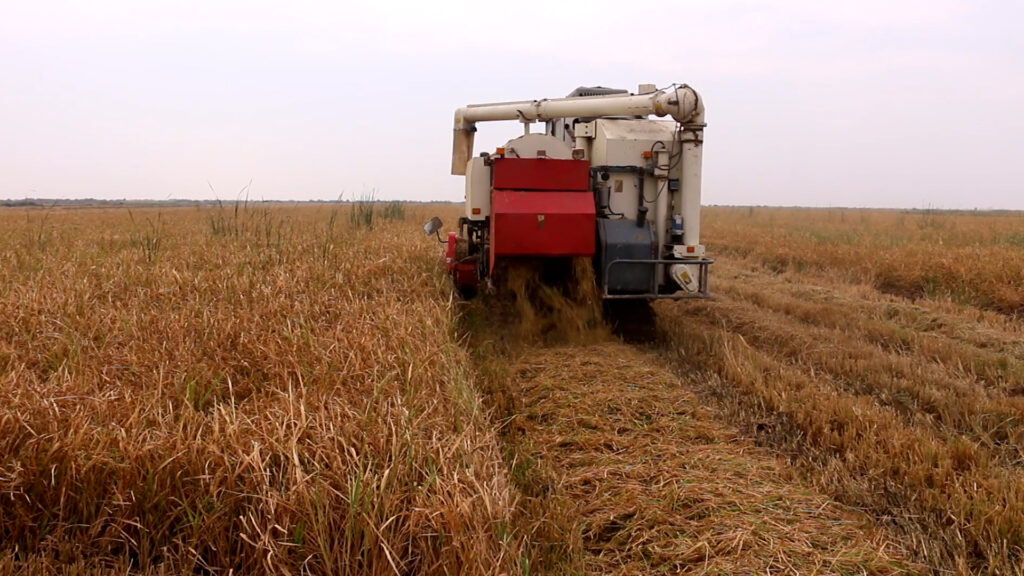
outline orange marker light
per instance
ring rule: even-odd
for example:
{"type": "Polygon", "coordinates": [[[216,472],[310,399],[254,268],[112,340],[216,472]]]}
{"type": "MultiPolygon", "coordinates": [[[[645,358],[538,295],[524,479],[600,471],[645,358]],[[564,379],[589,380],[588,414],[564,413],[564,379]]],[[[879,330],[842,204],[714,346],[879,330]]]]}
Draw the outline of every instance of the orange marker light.
{"type": "Polygon", "coordinates": [[[496,150],[496,155],[503,156],[505,153],[505,148],[503,147],[497,147],[496,150]]]}
{"type": "Polygon", "coordinates": [[[481,214],[481,209],[479,208],[473,208],[472,210],[472,214],[474,215],[478,215],[481,214]]]}
{"type": "Polygon", "coordinates": [[[693,246],[687,246],[686,250],[688,254],[689,253],[694,253],[695,251],[695,247],[693,246]]]}
{"type": "Polygon", "coordinates": [[[650,159],[652,156],[652,154],[650,150],[647,150],[642,152],[642,157],[645,159],[650,159]]]}

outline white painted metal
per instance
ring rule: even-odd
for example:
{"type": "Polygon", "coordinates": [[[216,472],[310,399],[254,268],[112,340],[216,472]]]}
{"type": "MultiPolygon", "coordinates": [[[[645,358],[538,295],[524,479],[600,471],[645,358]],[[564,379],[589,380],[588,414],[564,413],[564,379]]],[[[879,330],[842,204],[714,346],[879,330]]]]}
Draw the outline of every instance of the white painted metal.
{"type": "Polygon", "coordinates": [[[465,181],[466,211],[466,217],[471,220],[484,220],[490,215],[491,193],[491,168],[485,164],[483,157],[475,157],[468,163],[465,181]],[[474,209],[478,209],[480,214],[473,214],[474,209]]]}
{"type": "MultiPolygon", "coordinates": [[[[524,123],[525,135],[509,141],[504,148],[508,157],[532,158],[541,155],[551,158],[572,158],[572,146],[582,150],[592,167],[608,167],[609,180],[600,184],[609,188],[609,207],[613,217],[636,219],[639,204],[645,207],[659,244],[658,258],[704,258],[706,249],[700,242],[702,151],[705,114],[703,103],[696,91],[684,85],[659,92],[649,85],[641,85],[639,95],[618,94],[588,97],[512,102],[467,106],[456,110],[452,165],[452,174],[466,174],[466,216],[472,220],[483,220],[490,215],[490,169],[481,158],[471,158],[476,122],[497,120],[519,120],[524,123]],[[548,121],[547,130],[556,129],[560,137],[529,133],[529,122],[548,121]],[[682,221],[682,245],[670,245],[672,222],[677,215],[682,221]],[[660,121],[646,118],[652,114],[660,117],[669,116],[675,121],[660,121]],[[594,119],[570,126],[570,121],[560,119],[594,119]],[[676,191],[670,191],[670,181],[679,183],[676,191]],[[471,214],[476,207],[480,214],[471,214]]],[[[697,265],[674,264],[656,266],[659,286],[668,275],[687,292],[697,292],[699,271],[697,265]]]]}
{"type": "Polygon", "coordinates": [[[618,119],[599,119],[594,122],[595,126],[594,151],[595,159],[591,162],[596,165],[643,165],[642,153],[651,149],[657,142],[661,142],[666,148],[671,147],[675,132],[676,124],[669,121],[618,119]]]}
{"type": "Polygon", "coordinates": [[[680,185],[676,206],[681,206],[681,213],[683,217],[683,244],[690,246],[698,246],[700,236],[702,161],[703,136],[701,131],[686,131],[681,134],[682,146],[682,156],[680,164],[680,185]]]}
{"type": "Polygon", "coordinates": [[[524,135],[509,141],[505,145],[505,156],[512,158],[536,158],[541,151],[545,157],[553,159],[572,159],[572,150],[567,144],[552,136],[538,133],[524,135]]]}
{"type": "MultiPolygon", "coordinates": [[[[670,148],[675,134],[676,123],[653,120],[615,119],[605,118],[592,121],[594,138],[589,140],[592,144],[589,159],[592,166],[645,166],[646,162],[642,154],[654,148],[670,148]]],[[[612,172],[610,176],[610,209],[628,219],[636,218],[639,201],[639,176],[632,173],[612,172]]],[[[659,180],[648,175],[643,182],[649,218],[654,222],[657,215],[656,202],[659,180]]],[[[667,197],[667,190],[661,192],[667,197]]]]}
{"type": "Polygon", "coordinates": [[[699,272],[696,268],[696,266],[683,264],[673,264],[669,266],[669,273],[672,279],[687,292],[694,293],[698,291],[699,287],[698,278],[699,272]]]}
{"type": "Polygon", "coordinates": [[[671,143],[666,143],[666,145],[654,153],[654,163],[653,170],[655,178],[666,179],[669,177],[669,172],[671,165],[670,150],[667,148],[673,144],[671,143]]]}
{"type": "Polygon", "coordinates": [[[453,140],[452,163],[452,175],[466,175],[467,165],[471,158],[473,149],[475,131],[471,130],[455,130],[453,140]]]}
{"type": "Polygon", "coordinates": [[[703,124],[703,105],[697,92],[688,86],[682,85],[674,88],[638,95],[617,94],[585,97],[532,100],[502,103],[472,105],[459,108],[455,114],[455,129],[470,129],[477,122],[503,120],[527,120],[531,121],[573,117],[642,116],[655,115],[660,117],[670,116],[678,122],[686,124],[703,124]]]}
{"type": "Polygon", "coordinates": [[[689,246],[683,245],[673,245],[672,250],[672,256],[679,259],[694,258],[703,258],[706,254],[706,249],[704,245],[689,246]],[[688,252],[688,248],[693,248],[694,252],[688,252]]]}
{"type": "Polygon", "coordinates": [[[577,137],[575,140],[575,148],[579,149],[583,151],[583,156],[581,159],[590,161],[591,155],[591,140],[587,138],[581,137],[577,137]]]}
{"type": "Polygon", "coordinates": [[[575,143],[575,147],[584,150],[584,159],[589,161],[591,158],[591,147],[592,139],[595,134],[595,122],[580,122],[575,125],[573,132],[575,143]]]}
{"type": "Polygon", "coordinates": [[[593,138],[596,134],[596,124],[593,120],[589,122],[580,122],[576,124],[573,129],[574,131],[574,136],[577,138],[585,137],[586,138],[593,138]]]}
{"type": "Polygon", "coordinates": [[[472,155],[472,136],[477,122],[507,120],[535,121],[562,118],[625,116],[648,116],[652,114],[659,117],[670,116],[676,121],[685,125],[704,126],[704,105],[698,93],[689,86],[680,85],[672,88],[639,95],[616,94],[587,97],[564,98],[472,105],[457,109],[454,116],[454,129],[452,174],[464,176],[467,162],[472,155]]]}
{"type": "Polygon", "coordinates": [[[637,215],[639,187],[638,176],[634,174],[624,173],[610,173],[609,186],[609,207],[613,213],[627,219],[635,219],[637,215]]]}
{"type": "MultiPolygon", "coordinates": [[[[652,179],[655,183],[655,187],[651,192],[655,206],[654,215],[654,225],[656,237],[659,243],[658,252],[658,258],[664,258],[663,247],[668,241],[669,219],[669,210],[670,196],[667,186],[667,179],[662,178],[652,179]]],[[[664,283],[664,266],[658,266],[655,268],[656,278],[656,284],[660,285],[664,283]]]]}

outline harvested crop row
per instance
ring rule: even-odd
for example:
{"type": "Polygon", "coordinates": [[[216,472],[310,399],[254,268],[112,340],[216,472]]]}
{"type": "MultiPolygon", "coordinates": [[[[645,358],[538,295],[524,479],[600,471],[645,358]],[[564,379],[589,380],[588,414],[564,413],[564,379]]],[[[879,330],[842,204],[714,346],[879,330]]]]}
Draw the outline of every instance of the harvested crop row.
{"type": "Polygon", "coordinates": [[[535,497],[558,506],[573,523],[565,529],[565,539],[578,545],[576,554],[568,554],[585,573],[642,574],[696,571],[711,573],[894,573],[908,568],[898,547],[873,530],[869,520],[796,483],[775,458],[752,445],[698,400],[687,383],[672,374],[656,356],[612,340],[589,345],[522,348],[512,359],[506,383],[516,403],[505,434],[514,454],[514,469],[520,482],[542,483],[544,489],[532,491],[535,497]]]}
{"type": "Polygon", "coordinates": [[[512,272],[508,293],[468,305],[461,316],[484,392],[500,420],[512,477],[522,492],[523,526],[532,526],[528,554],[532,572],[641,574],[692,571],[716,573],[892,573],[910,569],[903,551],[865,516],[845,508],[795,481],[787,467],[723,422],[726,414],[705,407],[692,390],[705,386],[697,372],[680,379],[660,356],[622,343],[603,326],[584,319],[599,317],[592,299],[580,294],[578,283],[563,294],[539,284],[527,269],[512,272]]]}
{"type": "MultiPolygon", "coordinates": [[[[747,343],[803,366],[831,380],[836,387],[854,394],[870,395],[884,405],[893,407],[909,422],[933,426],[944,434],[961,434],[1000,458],[1012,463],[1024,458],[1024,397],[1005,395],[940,364],[918,356],[900,353],[864,342],[860,334],[841,326],[835,328],[819,327],[758,304],[768,298],[753,297],[740,286],[750,280],[731,281],[727,270],[722,270],[719,279],[721,289],[727,294],[740,293],[740,298],[724,298],[704,308],[714,321],[719,322],[728,330],[743,335],[747,343]]],[[[837,304],[852,316],[857,316],[853,303],[837,304]]]]}
{"type": "MultiPolygon", "coordinates": [[[[1002,428],[986,425],[989,408],[1017,418],[995,399],[998,393],[930,359],[895,353],[880,343],[866,345],[857,332],[858,302],[841,296],[815,299],[816,304],[830,303],[853,319],[850,334],[842,326],[802,320],[798,314],[787,315],[789,304],[781,295],[755,299],[744,286],[773,283],[765,272],[739,272],[722,267],[717,301],[691,306],[658,306],[659,323],[689,370],[710,369],[714,383],[706,388],[703,398],[718,402],[731,416],[766,443],[788,453],[804,477],[840,501],[889,520],[901,530],[919,560],[937,570],[954,570],[962,572],[1019,573],[1024,543],[1024,481],[1007,453],[992,458],[1020,427],[1011,423],[1002,428]],[[904,402],[897,402],[895,389],[886,387],[903,377],[904,402]],[[931,404],[923,404],[924,392],[933,395],[931,404]],[[989,449],[976,443],[987,439],[989,449]]],[[[829,284],[817,285],[814,290],[831,291],[829,284]]]]}
{"type": "Polygon", "coordinates": [[[435,574],[461,566],[475,573],[510,573],[518,567],[520,541],[514,523],[516,491],[509,483],[493,428],[479,406],[466,353],[456,342],[447,290],[436,270],[436,243],[402,222],[347,220],[345,209],[235,207],[231,209],[13,211],[0,214],[0,392],[0,567],[33,573],[64,570],[239,573],[435,574]]]}
{"type": "Polygon", "coordinates": [[[807,279],[793,274],[783,276],[767,275],[750,263],[721,262],[716,267],[716,288],[741,301],[791,316],[805,325],[836,330],[901,356],[913,358],[918,365],[922,362],[939,365],[952,374],[973,379],[990,387],[1013,394],[1024,392],[1024,326],[1001,317],[987,318],[973,310],[960,309],[944,312],[933,309],[935,303],[921,300],[917,304],[881,294],[867,286],[825,282],[819,278],[812,280],[822,286],[807,283],[807,279]]]}

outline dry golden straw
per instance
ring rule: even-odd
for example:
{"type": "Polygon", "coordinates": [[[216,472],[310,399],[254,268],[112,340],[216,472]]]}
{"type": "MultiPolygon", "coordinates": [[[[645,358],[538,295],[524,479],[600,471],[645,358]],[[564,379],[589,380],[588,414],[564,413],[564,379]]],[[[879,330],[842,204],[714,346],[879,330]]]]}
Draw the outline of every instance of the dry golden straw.
{"type": "Polygon", "coordinates": [[[453,223],[462,207],[364,203],[347,206],[275,206],[241,203],[227,206],[0,210],[0,538],[0,574],[652,574],[761,574],[1024,574],[1024,324],[1024,216],[1013,214],[735,208],[707,208],[704,238],[714,256],[711,302],[657,303],[652,317],[633,307],[633,323],[655,323],[645,343],[625,342],[605,325],[587,259],[546,270],[535,261],[500,266],[496,292],[469,304],[457,299],[442,271],[439,245],[417,225],[436,213],[453,223]]]}

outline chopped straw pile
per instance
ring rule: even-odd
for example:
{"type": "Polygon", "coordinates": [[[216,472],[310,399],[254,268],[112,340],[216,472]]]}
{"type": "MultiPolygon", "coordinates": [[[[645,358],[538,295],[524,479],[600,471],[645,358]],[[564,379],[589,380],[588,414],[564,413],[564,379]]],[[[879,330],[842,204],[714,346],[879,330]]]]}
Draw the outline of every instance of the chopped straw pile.
{"type": "Polygon", "coordinates": [[[898,571],[900,550],[871,530],[868,519],[797,483],[778,461],[740,436],[735,428],[720,423],[676,377],[648,354],[613,341],[590,346],[534,350],[520,358],[513,368],[512,386],[523,407],[511,424],[517,439],[518,455],[548,469],[552,477],[552,498],[569,500],[575,512],[587,573],[645,574],[655,572],[700,571],[714,573],[889,573],[898,571]]]}

